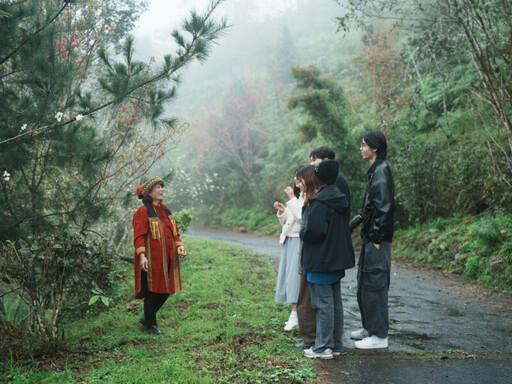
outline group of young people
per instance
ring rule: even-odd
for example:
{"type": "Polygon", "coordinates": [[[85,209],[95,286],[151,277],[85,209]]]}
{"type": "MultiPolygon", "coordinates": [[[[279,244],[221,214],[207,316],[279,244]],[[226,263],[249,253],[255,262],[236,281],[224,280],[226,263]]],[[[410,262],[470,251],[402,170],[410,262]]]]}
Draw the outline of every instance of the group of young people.
{"type": "Polygon", "coordinates": [[[303,355],[309,358],[330,359],[343,353],[343,310],[340,281],[345,275],[345,270],[355,267],[355,261],[351,232],[361,224],[362,245],[358,263],[357,282],[357,300],[361,315],[362,328],[350,333],[356,348],[363,349],[387,348],[389,323],[388,316],[388,293],[390,282],[391,256],[391,245],[394,227],[394,184],[390,167],[386,161],[387,153],[387,142],[383,132],[372,130],[363,135],[360,148],[362,158],[369,162],[370,166],[366,172],[367,185],[362,204],[354,218],[350,221],[350,190],[346,179],[340,174],[334,151],[327,147],[319,147],[310,153],[310,165],[300,167],[294,171],[294,186],[284,189],[288,199],[286,204],[275,202],[274,207],[282,227],[280,239],[283,249],[278,272],[275,300],[279,302],[289,302],[292,306],[291,314],[284,328],[286,332],[298,327],[302,340],[295,346],[303,349],[303,355]]]}
{"type": "MultiPolygon", "coordinates": [[[[356,216],[350,221],[350,192],[348,183],[340,173],[334,152],[327,147],[320,147],[310,153],[310,165],[299,167],[294,174],[294,186],[284,189],[288,199],[287,204],[274,203],[278,218],[283,227],[280,238],[283,248],[278,274],[275,301],[292,303],[292,311],[285,325],[286,332],[298,327],[302,340],[296,346],[303,349],[304,357],[330,359],[343,353],[343,310],[340,281],[345,275],[345,271],[355,266],[354,250],[352,245],[351,232],[362,223],[361,234],[363,242],[358,263],[357,284],[357,299],[361,315],[362,329],[351,332],[350,337],[357,340],[354,347],[363,349],[388,348],[388,291],[390,282],[391,254],[391,243],[393,235],[394,187],[391,171],[386,161],[387,145],[385,136],[380,131],[368,131],[363,135],[360,148],[362,158],[370,162],[370,166],[366,173],[368,181],[362,204],[356,216]]],[[[143,204],[134,214],[133,220],[135,255],[135,287],[136,297],[144,300],[144,313],[140,321],[149,333],[162,334],[157,324],[156,314],[169,296],[181,290],[180,259],[187,254],[180,237],[179,229],[172,213],[163,203],[164,181],[159,177],[154,177],[138,187],[136,193],[143,204]]]]}

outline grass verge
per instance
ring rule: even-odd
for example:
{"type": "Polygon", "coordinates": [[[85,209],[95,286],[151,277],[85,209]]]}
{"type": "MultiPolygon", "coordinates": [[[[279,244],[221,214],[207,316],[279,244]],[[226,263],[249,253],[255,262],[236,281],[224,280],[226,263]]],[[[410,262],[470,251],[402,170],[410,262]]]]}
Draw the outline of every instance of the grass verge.
{"type": "Polygon", "coordinates": [[[142,302],[132,299],[132,268],[126,268],[126,297],[106,312],[68,324],[65,329],[65,342],[53,356],[40,355],[18,360],[11,356],[3,356],[0,365],[0,376],[6,381],[16,383],[70,383],[74,382],[135,383],[315,383],[315,371],[310,361],[301,357],[301,351],[292,346],[298,334],[287,334],[281,330],[289,314],[289,307],[274,302],[275,274],[271,261],[257,254],[219,242],[207,241],[187,236],[185,241],[189,255],[182,263],[183,291],[170,297],[158,314],[159,326],[164,336],[147,335],[138,323],[142,310],[142,302]]]}
{"type": "Polygon", "coordinates": [[[258,208],[252,208],[248,207],[244,208],[232,207],[231,208],[215,210],[207,209],[201,210],[197,208],[194,212],[194,219],[192,224],[194,225],[227,230],[238,232],[245,232],[259,235],[278,236],[281,231],[281,227],[275,213],[264,211],[258,208]]]}
{"type": "Polygon", "coordinates": [[[432,265],[438,265],[448,271],[464,275],[494,289],[512,291],[512,214],[506,213],[494,212],[476,217],[450,218],[440,218],[424,224],[397,231],[393,245],[399,254],[407,258],[417,260],[432,265]]]}

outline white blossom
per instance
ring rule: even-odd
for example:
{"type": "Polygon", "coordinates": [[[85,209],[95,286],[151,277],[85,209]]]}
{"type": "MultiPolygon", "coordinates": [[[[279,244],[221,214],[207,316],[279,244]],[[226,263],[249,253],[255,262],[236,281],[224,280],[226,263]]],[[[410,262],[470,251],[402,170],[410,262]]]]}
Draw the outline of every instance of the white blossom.
{"type": "Polygon", "coordinates": [[[27,128],[27,124],[23,124],[21,128],[20,127],[20,131],[25,131],[27,128]]]}
{"type": "Polygon", "coordinates": [[[76,117],[76,121],[80,121],[85,117],[81,114],[78,114],[76,117]]]}
{"type": "Polygon", "coordinates": [[[58,112],[55,116],[55,119],[58,121],[56,122],[61,122],[63,115],[63,113],[62,112],[58,112]]]}
{"type": "Polygon", "coordinates": [[[10,173],[6,172],[8,171],[6,169],[3,174],[3,177],[6,182],[8,182],[9,181],[11,176],[10,173]]]}

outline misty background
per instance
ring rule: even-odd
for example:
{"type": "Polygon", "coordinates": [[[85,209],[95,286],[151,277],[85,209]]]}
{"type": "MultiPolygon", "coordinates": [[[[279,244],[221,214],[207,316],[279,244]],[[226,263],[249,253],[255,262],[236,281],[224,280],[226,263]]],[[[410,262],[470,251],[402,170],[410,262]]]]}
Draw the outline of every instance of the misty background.
{"type": "MultiPolygon", "coordinates": [[[[177,102],[167,108],[170,114],[177,114],[186,120],[186,113],[193,113],[194,108],[214,99],[218,99],[234,81],[255,78],[270,69],[273,60],[288,59],[287,64],[296,65],[317,65],[324,70],[331,69],[333,77],[344,68],[329,68],[328,57],[336,54],[336,50],[342,50],[346,53],[354,52],[360,40],[347,38],[340,33],[336,33],[337,25],[336,17],[344,13],[343,9],[333,0],[320,0],[316,1],[300,0],[271,1],[263,0],[232,0],[222,4],[215,13],[216,18],[227,17],[231,27],[215,48],[206,62],[202,64],[195,62],[184,72],[177,102]]],[[[184,18],[193,9],[203,13],[209,5],[209,0],[178,1],[150,0],[148,10],[143,13],[133,33],[137,44],[136,56],[141,60],[146,61],[153,57],[160,60],[164,52],[170,52],[175,48],[169,34],[175,27],[179,29],[184,18]]],[[[290,86],[293,80],[289,77],[290,86]]]]}
{"type": "MultiPolygon", "coordinates": [[[[315,65],[325,77],[345,83],[356,75],[351,66],[351,56],[361,44],[360,31],[346,35],[338,33],[336,17],[345,12],[334,0],[311,1],[303,0],[275,2],[260,1],[227,1],[219,7],[216,17],[227,17],[231,28],[215,47],[205,63],[194,63],[182,74],[177,100],[166,108],[166,113],[191,124],[183,139],[151,173],[156,174],[171,174],[175,181],[170,184],[170,198],[176,209],[195,208],[194,217],[206,225],[215,225],[200,218],[213,217],[207,212],[231,201],[235,207],[257,206],[256,210],[266,215],[273,213],[272,202],[284,198],[283,189],[293,181],[293,171],[297,166],[307,164],[310,151],[316,146],[327,144],[322,139],[305,142],[296,129],[302,117],[287,108],[288,99],[295,89],[295,82],[291,75],[291,67],[315,65]],[[240,147],[240,158],[236,159],[236,151],[227,154],[223,146],[230,144],[217,141],[207,149],[199,143],[213,138],[213,129],[205,120],[215,115],[222,120],[222,111],[228,97],[242,98],[241,94],[249,91],[255,99],[253,110],[240,117],[238,124],[244,125],[251,133],[250,151],[240,147]],[[274,154],[272,146],[285,141],[284,147],[274,154]]],[[[174,49],[169,37],[171,29],[180,27],[181,20],[194,8],[201,12],[207,8],[208,1],[177,2],[151,1],[148,9],[137,22],[135,32],[138,59],[148,61],[151,57],[174,49]]],[[[352,141],[353,155],[358,156],[358,141],[352,141]]],[[[245,135],[242,129],[229,135],[245,135]]]]}

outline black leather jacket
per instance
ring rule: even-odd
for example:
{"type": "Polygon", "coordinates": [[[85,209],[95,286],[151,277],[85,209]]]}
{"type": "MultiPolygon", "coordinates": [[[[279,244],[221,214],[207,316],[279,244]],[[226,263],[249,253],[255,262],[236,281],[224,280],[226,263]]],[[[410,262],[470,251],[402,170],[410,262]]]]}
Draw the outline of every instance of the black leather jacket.
{"type": "Polygon", "coordinates": [[[393,237],[394,229],[394,183],[390,167],[385,160],[377,159],[365,173],[368,178],[368,182],[362,206],[357,215],[351,220],[350,225],[351,231],[358,226],[362,222],[361,236],[364,242],[371,242],[379,244],[384,241],[391,242],[393,237]]]}

